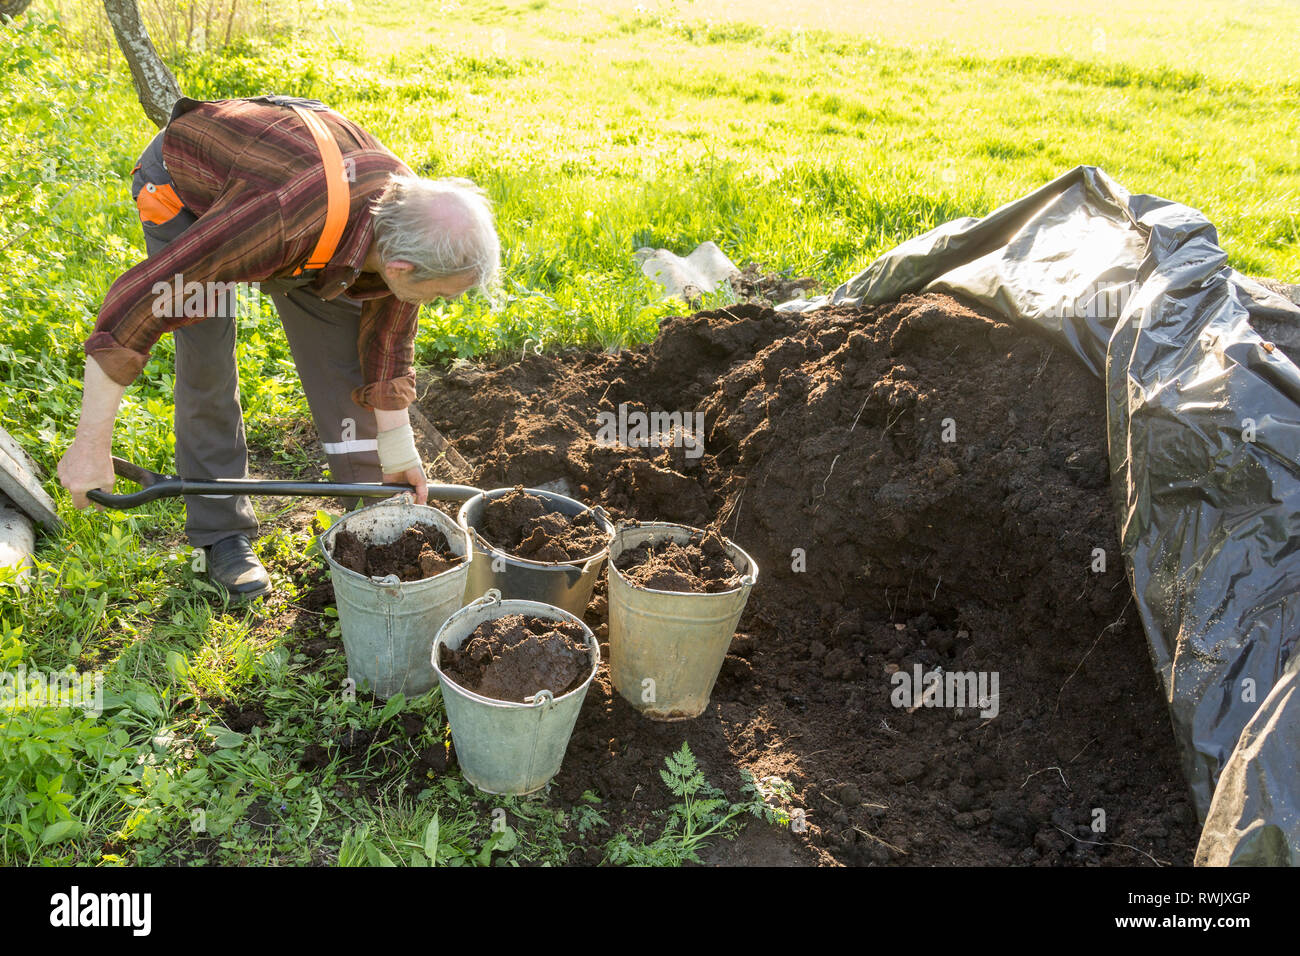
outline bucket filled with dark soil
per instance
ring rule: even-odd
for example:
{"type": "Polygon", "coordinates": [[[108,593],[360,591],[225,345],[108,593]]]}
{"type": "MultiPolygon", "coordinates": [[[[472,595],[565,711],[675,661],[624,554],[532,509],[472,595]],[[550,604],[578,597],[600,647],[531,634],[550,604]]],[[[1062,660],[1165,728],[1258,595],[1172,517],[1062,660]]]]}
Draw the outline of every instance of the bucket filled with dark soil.
{"type": "Polygon", "coordinates": [[[452,613],[463,604],[471,550],[468,532],[437,508],[407,503],[397,498],[347,514],[320,537],[319,542],[330,570],[350,677],[382,699],[400,692],[409,697],[425,693],[437,680],[429,660],[434,635],[452,613]]]}
{"type": "Polygon", "coordinates": [[[505,600],[494,590],[452,615],[440,630],[433,645],[431,661],[440,683],[455,747],[465,778],[479,789],[492,794],[522,795],[541,789],[559,772],[573,728],[599,664],[599,647],[590,628],[577,617],[557,607],[530,601],[505,600]]]}
{"type": "Polygon", "coordinates": [[[639,523],[620,528],[611,544],[608,588],[610,675],[615,689],[639,712],[658,721],[684,720],[699,716],[705,709],[758,573],[757,565],[742,549],[714,532],[669,523],[639,523]]]}
{"type": "Polygon", "coordinates": [[[467,597],[495,589],[506,599],[530,600],[559,607],[580,615],[587,605],[608,554],[614,528],[604,511],[559,494],[534,488],[515,487],[489,490],[465,502],[459,513],[460,524],[471,533],[475,552],[469,572],[467,597]]]}

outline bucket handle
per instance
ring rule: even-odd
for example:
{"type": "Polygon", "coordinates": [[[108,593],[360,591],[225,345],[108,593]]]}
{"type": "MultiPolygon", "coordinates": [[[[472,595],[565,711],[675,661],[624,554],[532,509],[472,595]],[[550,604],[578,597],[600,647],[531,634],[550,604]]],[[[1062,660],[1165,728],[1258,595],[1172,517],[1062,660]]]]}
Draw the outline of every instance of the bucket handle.
{"type": "Polygon", "coordinates": [[[544,710],[548,709],[554,705],[554,694],[548,689],[542,689],[535,694],[524,698],[525,703],[529,703],[538,708],[544,710]]]}
{"type": "Polygon", "coordinates": [[[493,588],[487,591],[481,596],[470,603],[467,607],[479,608],[488,607],[500,603],[502,597],[499,589],[493,588]]]}
{"type": "Polygon", "coordinates": [[[404,596],[404,591],[398,586],[402,583],[400,578],[395,574],[390,573],[382,576],[370,576],[370,580],[372,584],[378,587],[384,588],[386,592],[396,600],[401,601],[404,596]]]}
{"type": "Polygon", "coordinates": [[[469,526],[468,530],[472,539],[472,544],[476,545],[479,550],[487,553],[491,553],[498,550],[480,534],[476,528],[469,526]]]}

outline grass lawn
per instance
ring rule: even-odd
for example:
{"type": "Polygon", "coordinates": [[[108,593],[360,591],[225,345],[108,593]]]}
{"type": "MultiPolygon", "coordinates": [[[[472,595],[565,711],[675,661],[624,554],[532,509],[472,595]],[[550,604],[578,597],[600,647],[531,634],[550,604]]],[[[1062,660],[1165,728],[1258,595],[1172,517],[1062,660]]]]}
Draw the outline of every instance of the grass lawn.
{"type": "MultiPolygon", "coordinates": [[[[276,91],[318,97],[367,126],[420,173],[475,178],[497,201],[506,283],[500,297],[425,308],[417,353],[424,364],[541,344],[636,345],[685,304],[661,300],[631,262],[637,247],[664,246],[682,253],[711,238],[734,260],[838,283],[894,244],[956,216],[979,215],[1078,164],[1097,164],[1130,189],[1184,201],[1206,213],[1238,270],[1293,282],[1300,271],[1300,71],[1290,50],[1299,19],[1296,4],[1158,0],[1125,6],[1082,0],[1051,13],[1040,3],[739,0],[727,4],[511,0],[489,3],[325,1],[323,16],[293,15],[224,49],[177,52],[172,62],[185,93],[205,99],[276,91]]],[[[343,655],[303,650],[338,633],[333,609],[311,602],[320,575],[307,521],[270,513],[259,547],[280,591],[261,613],[227,610],[193,568],[175,502],[124,513],[77,513],[51,478],[66,529],[39,544],[39,585],[27,593],[0,585],[0,670],[102,669],[107,712],[93,720],[66,709],[12,711],[0,727],[0,863],[563,863],[577,847],[612,846],[610,858],[676,862],[674,853],[630,853],[615,808],[596,803],[561,820],[545,799],[498,801],[511,823],[505,831],[457,776],[438,777],[417,798],[399,785],[443,737],[439,695],[376,704],[342,695],[343,655]],[[353,732],[375,741],[363,755],[334,752],[320,768],[302,769],[307,746],[353,732]]],[[[133,161],[153,133],[89,0],[38,0],[18,23],[0,26],[0,342],[0,423],[51,473],[76,425],[85,339],[109,283],[144,254],[128,190],[133,161]]],[[[308,476],[318,469],[288,348],[270,307],[240,328],[240,366],[249,432],[259,468],[308,476]]],[[[171,345],[166,340],[124,404],[115,450],[148,467],[171,469],[171,345]]],[[[715,780],[735,796],[740,780],[715,780]]]]}

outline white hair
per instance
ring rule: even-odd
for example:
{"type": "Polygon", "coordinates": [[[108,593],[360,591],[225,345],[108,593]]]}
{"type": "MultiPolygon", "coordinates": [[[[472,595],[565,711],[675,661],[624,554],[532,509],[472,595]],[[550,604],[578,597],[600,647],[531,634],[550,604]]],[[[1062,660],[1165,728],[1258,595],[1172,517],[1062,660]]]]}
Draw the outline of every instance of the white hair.
{"type": "Polygon", "coordinates": [[[490,201],[483,190],[467,179],[457,178],[428,179],[394,175],[372,207],[375,240],[381,262],[406,261],[413,265],[412,278],[417,281],[472,273],[474,286],[490,291],[495,283],[500,263],[500,248],[490,201]]]}

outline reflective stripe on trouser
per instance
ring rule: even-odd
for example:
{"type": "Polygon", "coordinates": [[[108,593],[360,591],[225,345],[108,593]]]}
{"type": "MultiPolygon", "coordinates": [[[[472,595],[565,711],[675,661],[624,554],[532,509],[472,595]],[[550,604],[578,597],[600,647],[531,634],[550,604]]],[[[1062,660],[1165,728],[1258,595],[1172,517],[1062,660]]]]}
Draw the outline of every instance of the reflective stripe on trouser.
{"type": "MultiPolygon", "coordinates": [[[[309,279],[262,282],[261,290],[270,293],[280,315],[321,442],[325,448],[334,480],[376,482],[381,479],[375,440],[375,415],[352,402],[350,392],[364,383],[356,346],[360,319],[360,304],[342,298],[327,302],[296,288],[309,279]]],[[[234,295],[211,316],[173,332],[176,358],[174,398],[177,473],[187,478],[247,477],[247,447],[240,400],[235,347],[234,295]]],[[[215,497],[186,497],[186,538],[198,548],[239,532],[255,538],[260,526],[247,496],[215,497]]],[[[172,221],[143,225],[148,255],[156,255],[197,219],[184,208],[172,221]]],[[[171,183],[161,157],[162,132],[146,148],[133,179],[133,199],[146,182],[171,183]]],[[[342,502],[346,508],[356,504],[354,499],[342,502]]]]}
{"type": "MultiPolygon", "coordinates": [[[[381,478],[376,439],[377,429],[375,413],[358,405],[350,398],[353,390],[365,384],[357,349],[361,309],[359,302],[343,297],[326,301],[290,285],[292,281],[275,280],[262,284],[262,291],[269,292],[279,314],[304,391],[307,396],[316,430],[329,462],[331,480],[342,482],[379,482],[381,478]]],[[[354,507],[358,499],[339,500],[346,509],[354,507]]]]}

